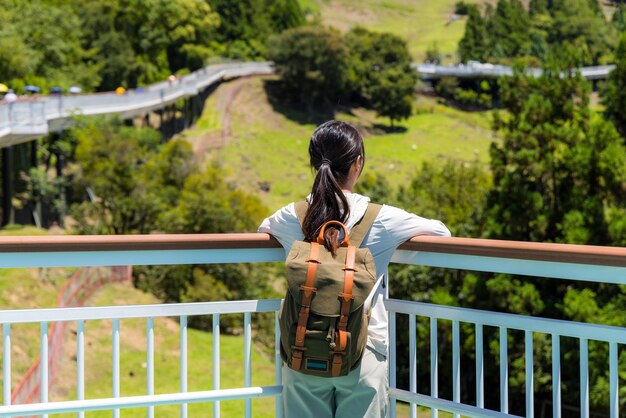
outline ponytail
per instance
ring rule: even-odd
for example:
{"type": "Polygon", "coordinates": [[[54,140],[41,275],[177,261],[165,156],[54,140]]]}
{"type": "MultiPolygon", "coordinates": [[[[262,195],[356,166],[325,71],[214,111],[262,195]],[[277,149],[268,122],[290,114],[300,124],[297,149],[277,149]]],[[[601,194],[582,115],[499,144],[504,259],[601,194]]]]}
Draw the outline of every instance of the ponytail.
{"type": "MultiPolygon", "coordinates": [[[[364,159],[364,153],[362,137],[355,128],[345,123],[332,120],[320,125],[313,133],[309,146],[310,162],[312,167],[317,171],[311,193],[309,206],[303,221],[302,228],[306,241],[312,242],[316,240],[323,224],[331,220],[336,220],[345,224],[349,217],[350,211],[349,205],[340,185],[347,180],[350,168],[360,155],[364,159]]],[[[334,256],[339,245],[338,239],[339,229],[334,226],[330,226],[325,230],[324,239],[324,245],[334,256]]]]}
{"type": "MultiPolygon", "coordinates": [[[[349,216],[349,206],[346,198],[333,174],[329,164],[322,164],[317,173],[313,186],[311,194],[310,204],[303,221],[303,231],[306,241],[312,242],[316,240],[323,224],[330,220],[338,220],[344,224],[349,216]]],[[[338,247],[339,247],[338,238],[339,229],[335,226],[330,225],[325,231],[324,237],[325,243],[325,247],[335,255],[338,247]]]]}

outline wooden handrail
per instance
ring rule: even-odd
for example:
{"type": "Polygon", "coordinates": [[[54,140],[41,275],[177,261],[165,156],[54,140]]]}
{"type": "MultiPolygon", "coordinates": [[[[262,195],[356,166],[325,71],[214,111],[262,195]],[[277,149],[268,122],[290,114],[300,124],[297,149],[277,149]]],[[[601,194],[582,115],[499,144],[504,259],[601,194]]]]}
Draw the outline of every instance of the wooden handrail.
{"type": "MultiPolygon", "coordinates": [[[[51,252],[169,250],[281,248],[279,242],[268,234],[254,233],[228,234],[161,234],[139,235],[84,235],[0,237],[0,252],[51,252]]],[[[419,236],[411,239],[398,248],[402,250],[515,259],[626,267],[626,248],[580,245],[526,242],[464,238],[450,238],[426,236],[419,236]]]]}

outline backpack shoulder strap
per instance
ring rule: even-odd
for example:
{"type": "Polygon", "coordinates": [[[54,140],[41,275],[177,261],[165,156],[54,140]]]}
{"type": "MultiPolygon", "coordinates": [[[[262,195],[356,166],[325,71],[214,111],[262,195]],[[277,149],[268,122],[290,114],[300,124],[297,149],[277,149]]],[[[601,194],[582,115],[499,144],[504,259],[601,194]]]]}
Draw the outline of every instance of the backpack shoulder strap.
{"type": "Polygon", "coordinates": [[[365,213],[361,219],[352,229],[350,233],[350,244],[356,247],[360,247],[363,240],[367,234],[381,209],[382,205],[377,204],[369,203],[365,213]]]}
{"type": "Polygon", "coordinates": [[[294,203],[294,206],[297,217],[300,224],[301,227],[302,225],[309,205],[307,201],[300,201],[294,203]]]}

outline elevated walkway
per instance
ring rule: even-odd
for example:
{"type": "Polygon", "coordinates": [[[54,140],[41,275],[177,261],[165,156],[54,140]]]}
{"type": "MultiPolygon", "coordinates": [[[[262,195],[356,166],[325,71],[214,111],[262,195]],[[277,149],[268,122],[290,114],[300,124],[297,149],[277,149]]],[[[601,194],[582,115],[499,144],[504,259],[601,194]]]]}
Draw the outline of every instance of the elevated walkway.
{"type": "Polygon", "coordinates": [[[119,95],[114,92],[78,95],[61,95],[39,96],[11,103],[0,103],[0,148],[30,141],[46,134],[64,129],[71,125],[73,115],[94,115],[117,114],[124,119],[145,115],[149,112],[164,108],[181,99],[197,96],[201,91],[211,85],[227,79],[245,76],[271,74],[273,70],[269,62],[249,62],[245,63],[221,64],[211,65],[170,82],[166,81],[151,85],[141,90],[128,90],[125,94],[119,95]]]}
{"type": "MultiPolygon", "coordinates": [[[[117,114],[124,119],[142,116],[149,112],[164,108],[178,100],[195,96],[206,87],[226,79],[252,75],[273,74],[272,62],[247,62],[240,63],[211,65],[177,79],[172,83],[165,81],[153,84],[141,90],[130,90],[121,96],[113,92],[78,95],[38,96],[12,103],[0,103],[0,148],[30,141],[46,134],[64,129],[71,125],[72,115],[94,115],[117,114]]],[[[436,80],[443,77],[472,78],[494,78],[512,75],[513,71],[511,67],[473,62],[466,64],[448,66],[416,63],[412,65],[422,80],[436,80]]],[[[615,65],[580,68],[581,74],[589,80],[605,79],[615,65]]],[[[529,69],[528,73],[538,77],[541,73],[542,69],[529,69]]]]}

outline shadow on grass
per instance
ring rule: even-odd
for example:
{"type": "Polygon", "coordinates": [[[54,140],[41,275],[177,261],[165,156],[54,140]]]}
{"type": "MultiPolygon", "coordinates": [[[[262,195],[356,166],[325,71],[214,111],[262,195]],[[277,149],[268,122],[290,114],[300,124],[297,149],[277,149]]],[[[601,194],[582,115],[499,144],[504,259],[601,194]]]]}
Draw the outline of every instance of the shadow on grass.
{"type": "Polygon", "coordinates": [[[287,100],[280,84],[279,80],[271,80],[263,80],[263,87],[267,96],[268,100],[274,111],[282,114],[289,119],[300,124],[313,124],[318,125],[324,122],[335,118],[335,109],[330,107],[322,109],[316,108],[302,104],[295,103],[287,100]]]}
{"type": "Polygon", "coordinates": [[[408,131],[407,127],[398,125],[391,126],[389,125],[379,124],[377,123],[373,125],[373,129],[379,130],[387,134],[404,133],[408,131]]]}

